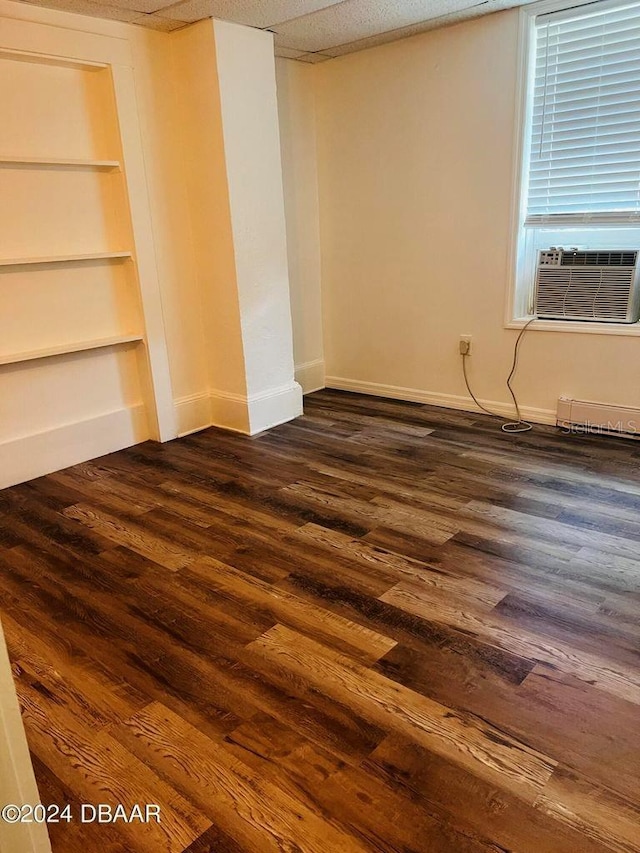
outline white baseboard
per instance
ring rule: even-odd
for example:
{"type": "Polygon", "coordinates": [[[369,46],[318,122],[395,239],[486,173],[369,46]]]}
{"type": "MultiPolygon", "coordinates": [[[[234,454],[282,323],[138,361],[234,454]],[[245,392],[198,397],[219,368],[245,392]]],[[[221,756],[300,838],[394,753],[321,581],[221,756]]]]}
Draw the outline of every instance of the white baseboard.
{"type": "Polygon", "coordinates": [[[182,437],[206,428],[212,425],[212,400],[209,392],[203,392],[174,400],[178,437],[182,437]]]}
{"type": "Polygon", "coordinates": [[[325,364],[323,358],[295,365],[295,378],[302,388],[304,394],[308,394],[320,390],[325,387],[325,364]]]}
{"type": "Polygon", "coordinates": [[[214,390],[181,398],[174,402],[178,423],[178,433],[179,437],[213,426],[249,435],[253,435],[302,415],[302,390],[296,381],[284,386],[248,396],[244,394],[232,394],[227,391],[214,390]]]}
{"type": "Polygon", "coordinates": [[[296,380],[288,385],[249,396],[248,401],[250,428],[250,434],[254,435],[267,429],[289,421],[303,414],[303,390],[296,380]]]}
{"type": "Polygon", "coordinates": [[[209,395],[210,403],[210,425],[245,434],[250,434],[250,426],[247,397],[217,390],[212,390],[209,395]]]}
{"type": "Polygon", "coordinates": [[[0,443],[0,488],[4,488],[128,447],[145,440],[149,437],[149,429],[144,405],[121,409],[92,418],[0,443]]]}
{"type": "MultiPolygon", "coordinates": [[[[438,393],[415,389],[332,376],[326,376],[326,387],[330,388],[407,401],[418,402],[441,407],[473,412],[482,412],[472,400],[465,396],[438,393]]],[[[541,424],[556,424],[556,411],[531,407],[521,406],[521,415],[524,419],[541,424]]],[[[481,403],[489,409],[506,418],[515,419],[515,414],[513,405],[488,400],[480,399],[481,403]]]]}
{"type": "Polygon", "coordinates": [[[284,386],[251,395],[239,395],[212,389],[209,395],[210,403],[210,425],[245,434],[253,435],[302,415],[302,390],[298,383],[294,381],[284,386]]]}

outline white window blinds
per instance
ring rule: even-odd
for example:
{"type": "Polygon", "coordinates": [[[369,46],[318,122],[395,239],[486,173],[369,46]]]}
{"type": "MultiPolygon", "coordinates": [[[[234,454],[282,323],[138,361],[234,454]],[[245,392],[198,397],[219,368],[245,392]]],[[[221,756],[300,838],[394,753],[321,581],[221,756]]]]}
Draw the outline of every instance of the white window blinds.
{"type": "Polygon", "coordinates": [[[598,11],[599,3],[571,11],[536,18],[536,57],[533,110],[531,131],[526,224],[531,226],[547,224],[607,224],[640,222],[640,4],[610,6],[598,11]]]}

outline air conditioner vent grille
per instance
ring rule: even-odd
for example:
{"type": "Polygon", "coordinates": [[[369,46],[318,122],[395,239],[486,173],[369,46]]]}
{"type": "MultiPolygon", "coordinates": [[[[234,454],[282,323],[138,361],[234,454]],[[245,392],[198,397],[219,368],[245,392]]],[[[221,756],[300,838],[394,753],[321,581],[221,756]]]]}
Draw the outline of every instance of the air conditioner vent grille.
{"type": "Polygon", "coordinates": [[[610,251],[590,250],[584,251],[555,249],[539,252],[536,285],[535,312],[542,319],[566,319],[630,323],[637,322],[640,317],[640,281],[638,261],[640,250],[628,250],[610,251]]]}
{"type": "Polygon", "coordinates": [[[562,253],[560,261],[562,266],[634,266],[637,258],[637,252],[633,251],[571,251],[562,253]]]}

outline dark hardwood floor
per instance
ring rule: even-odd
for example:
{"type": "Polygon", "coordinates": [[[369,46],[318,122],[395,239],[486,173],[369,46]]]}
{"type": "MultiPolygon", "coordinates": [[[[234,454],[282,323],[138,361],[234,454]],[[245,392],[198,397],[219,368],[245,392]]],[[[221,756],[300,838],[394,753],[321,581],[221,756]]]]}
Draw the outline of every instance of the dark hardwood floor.
{"type": "Polygon", "coordinates": [[[252,439],[211,430],[163,445],[148,443],[0,492],[0,586],[2,618],[43,803],[71,804],[75,817],[82,803],[159,804],[161,823],[60,823],[49,826],[55,853],[207,853],[423,853],[505,853],[596,853],[640,850],[640,445],[628,440],[563,435],[551,427],[509,437],[488,417],[329,391],[307,396],[304,417],[252,439]]]}

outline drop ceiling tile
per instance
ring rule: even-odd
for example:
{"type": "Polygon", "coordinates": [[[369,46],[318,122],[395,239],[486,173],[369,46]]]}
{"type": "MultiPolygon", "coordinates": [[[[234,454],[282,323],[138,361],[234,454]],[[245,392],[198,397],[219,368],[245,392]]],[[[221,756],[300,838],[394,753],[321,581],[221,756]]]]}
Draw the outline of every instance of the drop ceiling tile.
{"type": "Polygon", "coordinates": [[[162,16],[191,21],[211,17],[260,28],[269,28],[276,24],[293,19],[342,2],[344,0],[185,0],[172,6],[167,2],[162,16]]]}
{"type": "Polygon", "coordinates": [[[396,40],[502,9],[528,4],[537,0],[486,0],[482,2],[466,0],[183,0],[173,4],[167,0],[108,0],[101,2],[85,0],[20,0],[29,4],[101,18],[131,22],[157,30],[170,31],[202,18],[215,17],[247,25],[275,29],[276,55],[313,63],[396,40]]]}
{"type": "Polygon", "coordinates": [[[288,48],[280,47],[275,49],[275,56],[281,58],[296,59],[301,57],[305,55],[305,52],[296,50],[288,48]]]}
{"type": "Polygon", "coordinates": [[[131,22],[134,18],[139,17],[139,12],[123,9],[110,5],[90,2],[90,0],[38,0],[37,4],[31,4],[61,11],[69,12],[94,17],[131,22]]]}
{"type": "MultiPolygon", "coordinates": [[[[493,2],[484,0],[484,2],[474,3],[465,8],[434,18],[411,25],[333,47],[325,48],[323,52],[332,57],[337,57],[368,48],[402,39],[438,28],[444,27],[460,21],[480,16],[496,9],[488,8],[494,6],[493,2]]],[[[504,4],[499,7],[505,9],[507,2],[515,6],[518,0],[500,0],[504,4]]]]}
{"type": "Polygon", "coordinates": [[[163,32],[168,32],[188,26],[188,23],[161,17],[160,15],[149,14],[136,17],[131,23],[150,29],[163,32]]]}
{"type": "Polygon", "coordinates": [[[453,12],[462,7],[470,5],[468,0],[378,0],[374,3],[369,0],[347,0],[345,2],[297,19],[272,27],[276,33],[276,44],[311,52],[319,51],[418,23],[453,12]]]}
{"type": "Polygon", "coordinates": [[[451,13],[416,24],[334,47],[325,49],[323,52],[333,58],[355,52],[382,44],[399,40],[431,30],[446,27],[462,21],[483,16],[490,13],[536,2],[538,0],[484,0],[451,13]]]}

